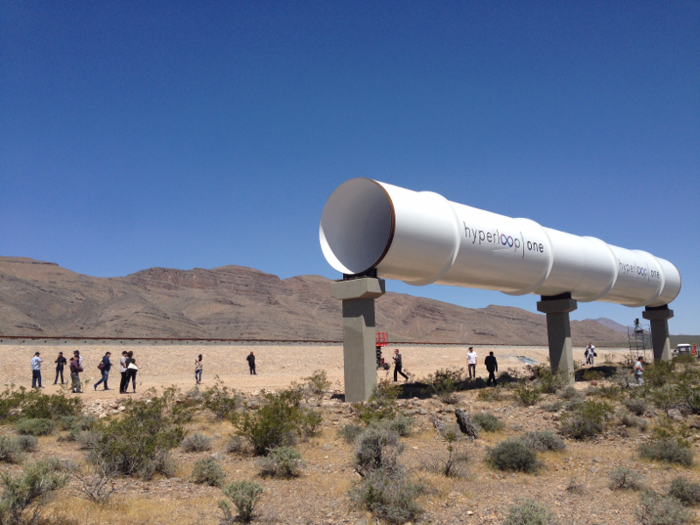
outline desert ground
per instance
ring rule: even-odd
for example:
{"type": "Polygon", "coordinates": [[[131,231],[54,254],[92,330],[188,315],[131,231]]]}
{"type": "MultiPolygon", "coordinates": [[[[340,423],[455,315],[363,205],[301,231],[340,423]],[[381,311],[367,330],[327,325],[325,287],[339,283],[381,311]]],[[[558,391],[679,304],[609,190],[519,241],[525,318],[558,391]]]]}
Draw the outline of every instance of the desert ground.
{"type": "MultiPolygon", "coordinates": [[[[318,369],[326,370],[329,379],[339,391],[343,391],[343,353],[341,345],[289,345],[212,346],[159,345],[111,346],[102,345],[90,346],[0,345],[0,355],[4,364],[0,369],[0,384],[31,385],[30,359],[38,350],[43,358],[42,371],[43,385],[48,393],[54,389],[55,367],[54,362],[60,350],[68,359],[77,348],[83,358],[84,371],[80,379],[95,382],[102,376],[97,366],[105,352],[111,351],[113,362],[118,361],[122,351],[133,351],[138,362],[137,392],[153,387],[160,388],[171,384],[187,390],[194,385],[194,360],[201,352],[204,364],[203,379],[204,386],[213,384],[216,375],[228,386],[246,392],[283,389],[318,369]],[[251,377],[245,358],[252,350],[256,357],[257,375],[251,377]]],[[[465,367],[468,347],[427,345],[423,346],[387,346],[382,354],[390,364],[394,348],[399,348],[403,358],[404,370],[417,380],[441,368],[465,367]]],[[[501,371],[511,368],[520,369],[526,365],[515,356],[524,356],[541,363],[548,359],[548,349],[544,347],[522,346],[476,346],[478,360],[477,375],[488,377],[482,360],[493,350],[501,371]]],[[[111,391],[85,391],[92,397],[111,398],[118,389],[119,371],[113,368],[109,380],[111,391]]],[[[618,360],[629,351],[619,349],[598,349],[600,363],[605,353],[614,354],[618,360]]],[[[574,359],[583,362],[584,348],[574,348],[574,359]]],[[[385,377],[386,372],[378,371],[379,378],[385,377]]],[[[64,375],[67,379],[70,375],[64,370],[64,375]]]]}

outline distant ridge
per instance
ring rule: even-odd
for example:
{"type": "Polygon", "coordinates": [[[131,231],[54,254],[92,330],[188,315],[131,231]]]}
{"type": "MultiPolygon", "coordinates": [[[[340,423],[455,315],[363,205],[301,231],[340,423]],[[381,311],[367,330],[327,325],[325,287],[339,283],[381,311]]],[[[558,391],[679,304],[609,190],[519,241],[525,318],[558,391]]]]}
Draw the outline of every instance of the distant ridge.
{"type": "MultiPolygon", "coordinates": [[[[99,278],[74,273],[55,264],[24,258],[0,257],[0,335],[83,337],[221,338],[321,340],[342,340],[340,301],[330,298],[330,279],[313,275],[300,276],[284,279],[254,269],[236,266],[187,270],[152,268],[123,277],[99,278]]],[[[391,341],[451,342],[481,344],[547,344],[545,317],[513,307],[491,306],[481,309],[470,309],[438,301],[389,292],[377,300],[377,329],[388,332],[391,341]]],[[[626,336],[596,321],[571,322],[574,344],[626,341],[626,336]]]]}
{"type": "Polygon", "coordinates": [[[619,323],[608,318],[599,318],[590,320],[596,322],[623,334],[627,335],[628,331],[627,327],[619,323]]]}

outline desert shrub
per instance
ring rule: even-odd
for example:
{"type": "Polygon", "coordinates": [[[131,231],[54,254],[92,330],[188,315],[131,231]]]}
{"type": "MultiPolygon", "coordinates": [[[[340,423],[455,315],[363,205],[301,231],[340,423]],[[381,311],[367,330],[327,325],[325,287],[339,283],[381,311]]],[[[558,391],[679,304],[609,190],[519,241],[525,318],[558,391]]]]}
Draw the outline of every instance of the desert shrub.
{"type": "Polygon", "coordinates": [[[630,383],[632,376],[629,371],[633,365],[631,365],[627,368],[617,368],[614,374],[610,379],[614,384],[624,389],[628,387],[630,383]]]}
{"type": "Polygon", "coordinates": [[[677,499],[660,495],[650,490],[646,490],[640,493],[639,500],[639,505],[635,510],[635,514],[642,525],[681,525],[687,523],[691,520],[691,514],[677,499]]]}
{"type": "Polygon", "coordinates": [[[569,382],[568,376],[566,372],[554,372],[549,368],[547,368],[540,372],[537,378],[536,382],[540,392],[545,393],[553,394],[562,389],[568,386],[569,382]]]}
{"type": "Polygon", "coordinates": [[[420,456],[419,460],[423,468],[430,472],[448,477],[460,478],[466,477],[469,458],[468,453],[451,442],[449,442],[445,450],[432,451],[426,452],[420,456]]]}
{"type": "Polygon", "coordinates": [[[392,470],[396,468],[398,464],[398,456],[403,452],[404,447],[399,441],[399,436],[396,432],[377,426],[369,426],[356,440],[357,445],[353,458],[353,463],[356,470],[361,476],[365,477],[370,473],[377,469],[392,470]]]}
{"type": "Polygon", "coordinates": [[[653,361],[644,364],[644,378],[645,384],[651,387],[660,387],[675,381],[674,374],[676,363],[672,361],[653,361]]]}
{"type": "Polygon", "coordinates": [[[77,416],[64,416],[56,420],[57,427],[61,430],[68,431],[72,429],[76,424],[80,418],[77,416]]]}
{"type": "Polygon", "coordinates": [[[199,452],[211,450],[212,446],[212,438],[204,435],[196,431],[195,433],[184,438],[180,444],[180,448],[185,452],[199,452]]]}
{"type": "Polygon", "coordinates": [[[637,416],[642,416],[646,413],[647,409],[646,403],[643,399],[635,398],[630,398],[623,401],[623,404],[629,411],[637,416]]]}
{"type": "Polygon", "coordinates": [[[590,400],[586,400],[570,412],[565,412],[561,418],[560,433],[568,437],[581,440],[593,437],[599,434],[605,429],[606,423],[614,414],[614,409],[609,403],[590,400]]]}
{"type": "Polygon", "coordinates": [[[533,387],[525,381],[523,381],[518,383],[514,390],[516,399],[524,406],[534,406],[541,399],[541,395],[540,391],[533,387]]]}
{"type": "Polygon", "coordinates": [[[694,507],[700,505],[700,484],[699,484],[681,476],[678,476],[672,480],[668,493],[668,495],[677,499],[685,506],[690,506],[694,507]]]}
{"type": "Polygon", "coordinates": [[[604,364],[613,364],[615,360],[615,355],[612,353],[605,353],[603,356],[603,360],[604,364]]]}
{"type": "Polygon", "coordinates": [[[152,396],[148,399],[127,399],[124,417],[95,425],[95,442],[88,459],[94,464],[106,464],[109,471],[129,476],[137,474],[148,480],[157,471],[167,476],[172,469],[168,459],[168,450],[178,445],[184,436],[184,430],[180,423],[182,414],[176,407],[175,399],[176,391],[168,388],[161,396],[156,396],[154,392],[150,392],[152,396]]]}
{"type": "Polygon", "coordinates": [[[266,456],[262,457],[258,462],[260,469],[260,475],[265,476],[284,478],[291,478],[300,476],[302,471],[308,465],[302,458],[300,453],[291,447],[282,446],[274,449],[266,456]]]}
{"type": "Polygon", "coordinates": [[[696,414],[700,414],[700,389],[697,385],[684,381],[675,386],[674,392],[679,401],[680,408],[685,412],[696,414]]]}
{"type": "Polygon", "coordinates": [[[578,391],[574,387],[569,385],[570,386],[566,386],[557,392],[557,394],[561,399],[568,400],[579,397],[580,395],[578,391]]]}
{"type": "Polygon", "coordinates": [[[354,443],[356,439],[364,430],[364,428],[358,425],[354,425],[345,425],[338,430],[338,437],[342,438],[346,443],[350,444],[354,443]]]}
{"type": "Polygon", "coordinates": [[[230,416],[241,404],[240,398],[236,394],[235,390],[230,390],[217,376],[215,384],[201,394],[204,408],[208,409],[214,414],[217,419],[224,419],[230,416]]]}
{"type": "Polygon", "coordinates": [[[443,403],[450,404],[455,404],[458,400],[456,394],[464,380],[464,368],[450,368],[448,369],[442,369],[437,371],[433,374],[428,375],[422,382],[427,383],[430,392],[436,395],[443,403]]]}
{"type": "Polygon", "coordinates": [[[484,431],[489,432],[495,432],[501,430],[505,427],[504,423],[495,416],[487,412],[484,412],[473,415],[471,419],[473,422],[478,424],[484,431]]]}
{"type": "Polygon", "coordinates": [[[564,402],[560,400],[555,400],[551,402],[543,405],[542,404],[542,409],[549,412],[557,412],[563,409],[565,406],[564,402]]]}
{"type": "Polygon", "coordinates": [[[558,522],[554,513],[550,511],[547,507],[541,505],[532,499],[525,499],[510,507],[503,525],[556,525],[558,522]]]}
{"type": "Polygon", "coordinates": [[[18,433],[27,435],[38,436],[50,435],[55,429],[56,425],[54,421],[50,419],[36,418],[24,418],[19,420],[18,420],[15,427],[18,433]]]}
{"type": "Polygon", "coordinates": [[[378,382],[367,402],[361,404],[359,403],[352,406],[360,420],[367,424],[374,420],[393,419],[396,415],[398,411],[396,402],[399,392],[399,387],[385,380],[378,382]]]}
{"type": "Polygon", "coordinates": [[[513,438],[508,438],[487,451],[486,458],[486,462],[495,469],[506,471],[512,471],[530,473],[535,473],[542,467],[542,463],[538,459],[535,451],[524,444],[521,440],[513,438]]]}
{"type": "Polygon", "coordinates": [[[248,454],[251,450],[249,442],[242,436],[235,435],[230,437],[225,446],[225,452],[236,455],[244,455],[248,454]]]}
{"type": "Polygon", "coordinates": [[[395,524],[405,523],[416,519],[422,511],[416,500],[418,496],[424,492],[425,488],[422,484],[414,482],[402,469],[389,471],[380,469],[372,472],[362,479],[359,485],[350,492],[350,499],[358,506],[374,513],[378,520],[383,520],[388,523],[395,524]]]}
{"type": "Polygon", "coordinates": [[[66,416],[78,416],[81,412],[82,404],[80,399],[75,397],[68,397],[62,392],[49,395],[35,389],[29,390],[23,387],[16,390],[10,385],[0,395],[0,419],[15,418],[21,413],[21,417],[33,419],[39,418],[44,419],[56,419],[66,416]]]}
{"type": "Polygon", "coordinates": [[[623,399],[623,392],[622,388],[614,384],[609,386],[601,385],[596,388],[594,394],[599,397],[605,398],[610,400],[617,401],[623,399]]]}
{"type": "Polygon", "coordinates": [[[311,376],[303,378],[305,382],[301,385],[302,387],[304,397],[307,402],[311,399],[316,399],[317,401],[321,401],[326,392],[330,391],[331,383],[327,377],[327,371],[319,369],[314,371],[311,376]]]}
{"type": "Polygon", "coordinates": [[[4,489],[0,501],[0,523],[11,525],[15,524],[34,523],[40,519],[39,509],[49,500],[51,495],[68,483],[69,475],[63,471],[60,463],[57,459],[53,458],[27,464],[21,473],[14,475],[8,472],[0,472],[0,485],[4,489]],[[34,505],[32,516],[26,516],[24,512],[34,505]]]}
{"type": "Polygon", "coordinates": [[[660,461],[673,464],[679,464],[686,467],[692,466],[694,460],[692,451],[688,448],[680,446],[677,440],[673,439],[665,440],[653,440],[647,443],[641,444],[638,449],[639,454],[642,458],[660,461]]]}
{"type": "Polygon", "coordinates": [[[193,482],[199,484],[205,484],[211,486],[219,487],[222,485],[225,478],[225,474],[217,461],[211,457],[207,457],[196,461],[193,468],[192,477],[193,482]]]}
{"type": "Polygon", "coordinates": [[[458,423],[454,422],[450,422],[441,425],[437,427],[438,436],[443,439],[449,443],[463,440],[468,439],[468,436],[462,432],[458,423]]]}
{"type": "Polygon", "coordinates": [[[608,486],[612,490],[621,490],[625,489],[632,490],[640,490],[642,487],[641,482],[642,476],[638,473],[628,468],[621,467],[611,470],[608,476],[609,480],[608,486]]]}
{"type": "Polygon", "coordinates": [[[103,464],[91,465],[91,467],[85,470],[77,468],[71,469],[71,475],[76,484],[77,496],[97,504],[107,504],[112,496],[122,488],[113,482],[114,473],[107,470],[107,466],[103,464]]]}
{"type": "Polygon", "coordinates": [[[21,463],[24,459],[24,454],[22,448],[17,439],[10,436],[0,436],[0,462],[13,463],[21,463]]]}
{"type": "Polygon", "coordinates": [[[22,451],[27,452],[34,452],[38,447],[38,440],[35,436],[29,435],[21,435],[13,438],[22,451]]]}
{"type": "Polygon", "coordinates": [[[681,402],[673,385],[670,384],[666,384],[657,388],[649,388],[647,391],[647,396],[654,406],[665,411],[667,410],[681,407],[681,402]]]}
{"type": "Polygon", "coordinates": [[[227,500],[220,500],[218,505],[224,515],[224,524],[232,524],[236,520],[246,523],[251,521],[254,514],[255,508],[263,491],[262,487],[257,483],[243,480],[233,482],[221,489],[223,493],[234,505],[238,514],[234,516],[231,510],[231,506],[227,500]]]}
{"type": "Polygon", "coordinates": [[[566,446],[564,442],[560,437],[549,431],[531,431],[523,434],[520,439],[527,447],[539,452],[550,451],[558,451],[563,450],[566,446]]]}
{"type": "Polygon", "coordinates": [[[481,401],[493,402],[500,400],[502,388],[494,387],[496,388],[485,388],[478,391],[477,398],[481,401]]]}
{"type": "Polygon", "coordinates": [[[388,429],[389,430],[395,432],[401,437],[405,437],[411,435],[412,426],[414,422],[412,418],[402,413],[397,413],[393,419],[385,419],[371,422],[369,426],[375,426],[388,429]]]}
{"type": "Polygon", "coordinates": [[[318,412],[300,407],[301,393],[296,389],[272,393],[263,393],[263,403],[256,412],[247,412],[241,416],[237,414],[233,421],[239,435],[245,437],[249,442],[255,455],[265,455],[271,450],[279,446],[291,446],[300,439],[305,439],[315,434],[322,420],[318,412]]]}
{"type": "Polygon", "coordinates": [[[622,415],[620,419],[620,423],[624,426],[630,428],[636,427],[643,431],[647,429],[647,422],[642,418],[640,418],[628,413],[622,415]]]}

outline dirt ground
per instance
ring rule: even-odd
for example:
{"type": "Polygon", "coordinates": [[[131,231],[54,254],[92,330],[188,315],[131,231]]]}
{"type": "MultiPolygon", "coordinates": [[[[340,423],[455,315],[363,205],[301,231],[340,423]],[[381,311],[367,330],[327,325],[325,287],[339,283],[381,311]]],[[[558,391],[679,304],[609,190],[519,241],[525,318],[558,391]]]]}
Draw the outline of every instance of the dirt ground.
{"type": "MultiPolygon", "coordinates": [[[[245,392],[282,389],[319,369],[324,369],[338,390],[343,391],[343,351],[340,345],[321,346],[317,345],[185,346],[181,345],[125,346],[23,346],[0,345],[0,383],[31,387],[31,373],[30,360],[37,350],[43,359],[42,370],[43,385],[47,393],[57,390],[59,386],[53,386],[55,375],[55,360],[60,350],[68,359],[76,348],[83,357],[82,380],[93,384],[102,376],[97,366],[105,352],[111,351],[112,361],[117,363],[122,351],[133,351],[138,362],[137,391],[173,385],[186,389],[194,387],[194,361],[198,354],[203,354],[203,386],[214,384],[214,376],[219,376],[226,385],[245,392]],[[245,357],[252,351],[256,355],[257,375],[251,377],[245,357]]],[[[384,357],[390,363],[394,348],[399,348],[403,358],[404,370],[413,378],[420,378],[445,367],[466,367],[467,347],[447,346],[389,346],[384,349],[384,357]]],[[[524,356],[539,362],[546,362],[548,355],[547,347],[477,346],[478,362],[476,375],[488,377],[482,360],[493,350],[501,371],[511,368],[519,369],[526,365],[515,356],[524,356]]],[[[119,388],[119,371],[113,367],[109,381],[110,391],[86,389],[85,394],[91,398],[106,399],[112,397],[119,388]]],[[[602,363],[604,354],[613,354],[617,361],[629,352],[625,350],[599,349],[597,360],[602,363]]],[[[574,359],[583,361],[583,348],[574,348],[574,359]]],[[[65,369],[64,378],[69,381],[69,373],[65,369]]],[[[379,370],[379,378],[384,377],[386,373],[379,370]]]]}

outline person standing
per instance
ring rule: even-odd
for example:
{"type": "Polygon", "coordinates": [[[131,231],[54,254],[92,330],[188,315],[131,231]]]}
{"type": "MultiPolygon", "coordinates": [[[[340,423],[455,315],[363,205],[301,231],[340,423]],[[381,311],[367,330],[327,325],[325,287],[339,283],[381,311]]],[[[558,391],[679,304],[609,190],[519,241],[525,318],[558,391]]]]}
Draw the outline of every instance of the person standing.
{"type": "Polygon", "coordinates": [[[467,362],[468,366],[469,378],[476,378],[477,353],[474,351],[473,347],[469,347],[469,350],[467,356],[467,362]]]}
{"type": "Polygon", "coordinates": [[[203,356],[201,353],[195,361],[195,376],[196,384],[201,384],[203,366],[202,362],[203,356]]]}
{"type": "Polygon", "coordinates": [[[399,349],[395,349],[394,354],[395,354],[393,358],[394,364],[394,382],[398,382],[398,376],[399,374],[405,378],[405,381],[408,381],[408,376],[402,372],[402,357],[400,353],[399,354],[399,349]]]}
{"type": "Polygon", "coordinates": [[[61,379],[61,384],[64,384],[64,379],[63,375],[64,367],[67,363],[67,359],[63,356],[63,352],[59,352],[58,356],[55,362],[56,364],[56,376],[54,384],[55,385],[58,383],[59,374],[61,379]]]}
{"type": "Polygon", "coordinates": [[[633,369],[634,375],[636,381],[638,386],[644,386],[644,381],[642,377],[644,370],[643,366],[644,364],[644,357],[639,357],[638,361],[635,364],[633,369]]]}
{"type": "Polygon", "coordinates": [[[497,384],[495,374],[498,370],[498,363],[493,351],[489,351],[489,356],[486,357],[484,362],[486,367],[489,374],[487,382],[487,387],[493,379],[493,385],[496,386],[497,384]]]}
{"type": "Polygon", "coordinates": [[[69,365],[69,368],[71,376],[72,386],[72,393],[82,393],[79,373],[83,371],[79,364],[79,359],[75,357],[71,357],[69,365]]]}
{"type": "Polygon", "coordinates": [[[36,352],[31,360],[32,376],[32,388],[43,388],[41,382],[41,364],[43,360],[40,357],[40,352],[36,352]]]}
{"type": "Polygon", "coordinates": [[[126,362],[128,355],[127,351],[123,351],[120,360],[120,372],[121,376],[120,385],[120,394],[126,393],[126,388],[128,380],[128,372],[126,362]]]}
{"type": "Polygon", "coordinates": [[[104,390],[110,390],[107,382],[110,370],[112,365],[110,360],[111,354],[110,352],[106,352],[106,353],[103,357],[101,362],[98,366],[102,373],[102,378],[98,382],[94,384],[94,390],[96,390],[99,384],[104,383],[104,390]]]}
{"type": "Polygon", "coordinates": [[[596,356],[595,351],[595,346],[591,343],[593,342],[589,342],[589,345],[586,347],[585,354],[586,359],[585,364],[590,364],[588,365],[594,366],[594,357],[596,356]]]}
{"type": "Polygon", "coordinates": [[[83,367],[82,363],[83,359],[78,350],[75,350],[74,352],[74,356],[75,358],[78,362],[79,367],[82,369],[83,367]]]}
{"type": "Polygon", "coordinates": [[[136,358],[134,356],[133,351],[128,351],[126,362],[127,366],[127,380],[125,388],[125,393],[128,389],[129,381],[132,381],[133,393],[136,393],[136,377],[138,369],[136,358]]]}
{"type": "Polygon", "coordinates": [[[247,361],[249,365],[249,370],[251,375],[257,375],[256,372],[255,356],[253,351],[251,351],[249,355],[246,358],[247,361]]]}

